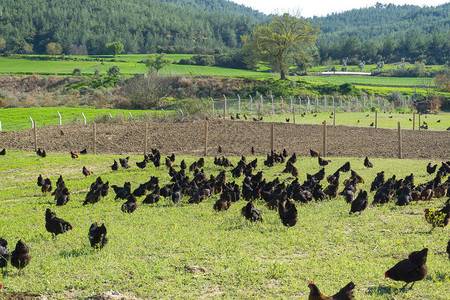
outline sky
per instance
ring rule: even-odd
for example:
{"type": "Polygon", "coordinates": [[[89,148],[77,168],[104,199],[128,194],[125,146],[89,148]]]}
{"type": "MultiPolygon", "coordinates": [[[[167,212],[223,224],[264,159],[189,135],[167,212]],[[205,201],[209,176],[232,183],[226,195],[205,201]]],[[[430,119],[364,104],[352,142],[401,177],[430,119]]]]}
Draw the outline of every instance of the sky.
{"type": "Polygon", "coordinates": [[[389,1],[377,0],[347,0],[343,1],[329,0],[254,0],[228,0],[240,4],[241,4],[267,14],[274,13],[282,13],[287,12],[292,13],[299,12],[301,16],[306,18],[314,16],[326,16],[327,14],[349,10],[356,8],[361,8],[374,6],[377,2],[385,4],[391,3],[397,5],[408,4],[422,6],[435,6],[449,2],[449,0],[393,0],[389,1]]]}

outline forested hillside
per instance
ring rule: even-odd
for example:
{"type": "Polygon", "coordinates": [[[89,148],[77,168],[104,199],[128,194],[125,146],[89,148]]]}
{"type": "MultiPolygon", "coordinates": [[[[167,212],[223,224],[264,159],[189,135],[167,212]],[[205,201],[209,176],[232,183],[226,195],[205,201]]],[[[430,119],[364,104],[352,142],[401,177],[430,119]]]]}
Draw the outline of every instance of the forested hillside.
{"type": "MultiPolygon", "coordinates": [[[[241,48],[240,36],[251,32],[254,26],[268,21],[270,17],[249,8],[224,0],[51,0],[0,0],[0,53],[45,53],[48,42],[55,42],[62,45],[62,54],[105,54],[105,44],[116,41],[122,42],[126,53],[195,53],[228,51],[241,48]]],[[[421,7],[410,5],[397,6],[392,4],[386,5],[378,4],[373,7],[332,14],[325,17],[317,17],[309,20],[322,29],[316,44],[318,48],[317,59],[323,62],[347,59],[348,64],[387,62],[397,62],[403,59],[409,62],[424,61],[428,64],[443,64],[450,60],[450,3],[434,7],[421,7]]]]}
{"type": "Polygon", "coordinates": [[[397,6],[392,4],[386,5],[378,3],[373,7],[352,10],[341,13],[336,13],[323,17],[313,19],[312,22],[320,26],[322,33],[317,43],[320,53],[320,58],[324,61],[329,58],[340,59],[347,57],[352,61],[364,60],[371,63],[375,63],[379,60],[384,60],[388,62],[399,61],[403,58],[408,61],[426,60],[430,64],[442,64],[449,60],[450,46],[450,2],[436,7],[422,7],[410,5],[397,6]]]}
{"type": "Polygon", "coordinates": [[[190,0],[186,1],[174,0],[157,1],[153,0],[46,0],[0,0],[0,38],[5,39],[5,51],[20,53],[44,53],[46,44],[56,41],[62,45],[64,53],[77,52],[86,52],[76,54],[103,54],[105,43],[121,40],[125,47],[125,53],[145,53],[156,52],[158,47],[178,46],[181,51],[186,48],[230,49],[240,46],[240,35],[248,33],[254,24],[267,17],[241,5],[222,0],[190,0]]]}

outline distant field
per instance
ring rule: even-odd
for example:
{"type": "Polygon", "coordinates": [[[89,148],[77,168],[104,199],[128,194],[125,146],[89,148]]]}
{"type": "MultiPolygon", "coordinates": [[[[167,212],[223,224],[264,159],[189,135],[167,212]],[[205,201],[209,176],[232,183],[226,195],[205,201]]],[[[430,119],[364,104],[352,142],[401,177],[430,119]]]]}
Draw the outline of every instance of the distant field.
{"type": "MultiPolygon", "coordinates": [[[[19,130],[31,128],[30,116],[36,121],[38,127],[43,126],[55,125],[59,124],[59,117],[57,113],[59,111],[62,117],[62,124],[80,124],[84,121],[81,112],[85,114],[88,124],[98,117],[111,113],[112,116],[121,115],[120,120],[124,119],[130,120],[129,111],[135,119],[141,119],[146,118],[145,113],[146,111],[151,118],[156,114],[160,117],[164,116],[162,111],[146,110],[97,109],[91,108],[45,107],[47,108],[16,108],[0,109],[0,120],[2,124],[2,130],[6,131],[11,130],[19,130]]],[[[412,121],[413,117],[412,113],[401,114],[397,112],[378,112],[378,128],[396,129],[400,121],[403,129],[412,129],[412,121]]],[[[368,127],[375,119],[375,112],[358,112],[342,113],[338,112],[336,115],[336,125],[352,126],[359,127],[368,127]]],[[[421,122],[425,121],[428,125],[430,130],[444,131],[450,127],[450,113],[446,112],[441,112],[437,115],[431,114],[421,116],[421,122]]],[[[329,125],[333,125],[333,120],[330,115],[331,111],[318,113],[316,117],[312,114],[307,114],[302,118],[297,109],[296,120],[296,124],[321,124],[325,119],[329,125]]],[[[284,115],[277,113],[271,116],[270,111],[266,111],[263,116],[265,122],[285,122],[288,117],[292,123],[293,121],[292,115],[286,111],[284,115]]],[[[257,117],[257,112],[253,111],[253,115],[249,115],[249,111],[243,110],[241,111],[248,115],[248,120],[251,121],[253,117],[257,117]]],[[[416,130],[418,130],[418,116],[416,113],[416,130]]],[[[220,114],[220,110],[216,112],[220,114]]]]}
{"type": "Polygon", "coordinates": [[[423,78],[401,77],[388,77],[366,76],[306,76],[304,77],[299,77],[310,81],[325,82],[331,82],[336,84],[351,83],[356,85],[399,86],[428,86],[435,87],[434,78],[423,78]]]}

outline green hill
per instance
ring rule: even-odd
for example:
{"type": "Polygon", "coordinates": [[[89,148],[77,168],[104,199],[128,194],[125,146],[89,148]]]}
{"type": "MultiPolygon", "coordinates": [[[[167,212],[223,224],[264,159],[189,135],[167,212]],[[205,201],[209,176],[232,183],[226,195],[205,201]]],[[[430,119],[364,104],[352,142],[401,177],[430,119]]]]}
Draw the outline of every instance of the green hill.
{"type": "Polygon", "coordinates": [[[206,1],[194,0],[185,1],[171,0],[154,1],[150,0],[98,0],[94,1],[82,0],[0,0],[0,38],[5,39],[5,51],[16,53],[44,53],[46,44],[50,42],[57,42],[62,45],[64,53],[81,54],[104,54],[104,46],[106,42],[120,41],[124,44],[126,53],[145,53],[156,52],[159,47],[178,47],[177,52],[182,52],[192,48],[220,49],[226,50],[240,46],[240,35],[248,33],[253,25],[268,17],[247,7],[223,0],[210,0],[206,1]]]}

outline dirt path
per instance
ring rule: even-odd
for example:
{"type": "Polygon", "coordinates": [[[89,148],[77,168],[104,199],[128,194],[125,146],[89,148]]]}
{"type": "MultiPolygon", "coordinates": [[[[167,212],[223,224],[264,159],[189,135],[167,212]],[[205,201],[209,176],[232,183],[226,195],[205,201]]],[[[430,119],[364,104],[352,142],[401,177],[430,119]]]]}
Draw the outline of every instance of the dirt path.
{"type": "MultiPolygon", "coordinates": [[[[327,126],[327,151],[326,156],[373,157],[393,158],[398,157],[398,130],[349,127],[343,126],[327,126]]],[[[212,156],[219,155],[216,150],[220,144],[223,150],[222,155],[249,155],[253,145],[257,154],[264,155],[270,151],[270,123],[213,120],[209,122],[208,154],[212,156]]],[[[148,149],[157,148],[164,153],[203,155],[204,143],[204,121],[189,121],[176,123],[163,123],[153,122],[149,123],[148,142],[148,149]]],[[[144,150],[144,139],[145,123],[139,122],[117,124],[97,124],[97,139],[96,148],[98,154],[142,154],[144,150]]],[[[37,128],[38,146],[49,152],[67,153],[71,151],[79,151],[86,148],[89,153],[93,153],[93,125],[64,125],[43,127],[37,128]],[[64,131],[64,135],[60,136],[60,130],[64,131]]],[[[402,130],[403,158],[413,158],[443,160],[450,160],[450,132],[436,131],[422,131],[402,130]]],[[[288,152],[295,152],[300,155],[309,155],[309,149],[314,149],[322,152],[323,144],[323,125],[297,125],[282,123],[274,123],[274,148],[279,150],[286,148],[288,152]]],[[[0,132],[0,148],[34,151],[33,129],[26,130],[0,132]]]]}

